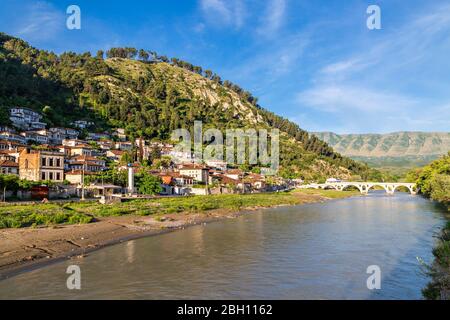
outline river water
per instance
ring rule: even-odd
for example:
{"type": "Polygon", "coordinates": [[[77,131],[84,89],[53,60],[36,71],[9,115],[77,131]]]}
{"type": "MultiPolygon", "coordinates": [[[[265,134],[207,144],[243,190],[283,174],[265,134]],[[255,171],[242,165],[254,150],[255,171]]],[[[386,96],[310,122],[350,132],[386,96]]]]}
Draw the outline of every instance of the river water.
{"type": "Polygon", "coordinates": [[[175,232],[127,242],[97,251],[82,259],[61,262],[8,279],[0,282],[0,298],[17,299],[23,298],[104,299],[361,299],[421,299],[421,290],[429,280],[422,272],[417,257],[431,263],[435,237],[444,223],[443,210],[432,202],[421,197],[398,193],[393,197],[380,192],[375,192],[367,196],[336,200],[324,203],[269,209],[250,213],[237,218],[189,228],[175,232]],[[67,290],[67,266],[77,264],[81,271],[81,290],[67,290]],[[379,266],[381,273],[381,290],[371,290],[367,289],[367,267],[374,265],[379,266]]]}

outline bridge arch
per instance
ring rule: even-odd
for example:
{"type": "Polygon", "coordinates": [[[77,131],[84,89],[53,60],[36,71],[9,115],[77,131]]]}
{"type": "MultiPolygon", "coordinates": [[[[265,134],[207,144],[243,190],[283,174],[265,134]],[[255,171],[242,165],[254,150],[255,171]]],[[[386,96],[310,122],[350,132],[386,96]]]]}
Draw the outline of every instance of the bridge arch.
{"type": "Polygon", "coordinates": [[[368,191],[372,189],[374,189],[374,191],[376,187],[378,187],[382,189],[384,189],[387,194],[393,194],[395,191],[392,185],[391,185],[387,183],[372,183],[368,184],[368,191]]]}
{"type": "Polygon", "coordinates": [[[323,190],[328,188],[333,189],[340,191],[343,191],[350,188],[355,188],[359,190],[363,194],[368,194],[369,191],[378,187],[384,189],[387,194],[394,194],[396,190],[402,187],[406,188],[412,195],[417,194],[418,191],[416,185],[412,183],[396,183],[374,182],[340,182],[342,183],[323,184],[320,186],[323,190]]]}
{"type": "Polygon", "coordinates": [[[362,194],[363,192],[364,194],[365,190],[360,184],[354,183],[347,183],[341,186],[340,187],[336,186],[338,191],[345,191],[345,190],[350,188],[354,188],[358,189],[362,194]]]}
{"type": "Polygon", "coordinates": [[[395,191],[400,188],[407,188],[405,189],[409,190],[410,194],[414,195],[418,193],[418,189],[416,185],[414,184],[399,184],[394,186],[394,191],[395,191]]]}

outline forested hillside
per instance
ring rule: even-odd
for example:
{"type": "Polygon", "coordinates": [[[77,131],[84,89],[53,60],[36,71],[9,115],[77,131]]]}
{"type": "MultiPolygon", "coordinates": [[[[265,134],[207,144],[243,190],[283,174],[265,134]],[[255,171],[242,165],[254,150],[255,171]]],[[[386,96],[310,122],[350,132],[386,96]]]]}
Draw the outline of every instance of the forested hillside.
{"type": "Polygon", "coordinates": [[[95,56],[90,53],[80,54],[69,52],[59,55],[32,47],[22,40],[0,33],[0,111],[0,124],[9,124],[7,108],[18,105],[31,108],[44,114],[45,120],[49,125],[68,126],[74,120],[90,120],[96,123],[95,131],[109,130],[122,126],[131,138],[140,136],[150,140],[167,140],[172,130],[181,127],[192,128],[194,120],[201,120],[207,126],[213,126],[221,129],[243,127],[278,128],[282,132],[281,145],[281,162],[283,175],[308,179],[322,179],[328,176],[347,178],[358,175],[365,180],[372,172],[367,166],[342,156],[316,137],[310,135],[295,124],[261,107],[255,97],[235,84],[223,80],[213,72],[175,58],[170,59],[153,52],[131,48],[113,48],[106,52],[99,51],[95,56]]]}

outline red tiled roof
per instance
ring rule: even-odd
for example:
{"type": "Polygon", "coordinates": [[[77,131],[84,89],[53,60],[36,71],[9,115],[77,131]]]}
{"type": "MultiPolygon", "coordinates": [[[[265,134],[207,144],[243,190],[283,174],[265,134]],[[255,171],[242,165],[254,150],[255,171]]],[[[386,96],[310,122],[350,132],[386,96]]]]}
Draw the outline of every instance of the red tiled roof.
{"type": "Polygon", "coordinates": [[[208,169],[204,166],[196,164],[187,164],[189,165],[184,165],[178,170],[197,170],[201,169],[206,170],[208,169]]]}
{"type": "Polygon", "coordinates": [[[221,176],[223,177],[219,177],[221,178],[221,182],[224,184],[232,184],[236,185],[240,183],[240,181],[232,178],[230,178],[226,176],[221,176]]]}
{"type": "Polygon", "coordinates": [[[8,160],[2,160],[4,161],[0,161],[0,167],[17,167],[18,169],[19,165],[19,164],[15,162],[8,160]]]}
{"type": "Polygon", "coordinates": [[[229,171],[228,169],[226,173],[231,174],[241,174],[244,172],[239,169],[230,169],[229,171]]]}
{"type": "Polygon", "coordinates": [[[0,150],[0,154],[8,154],[6,155],[17,153],[17,151],[11,150],[0,150]]]}
{"type": "Polygon", "coordinates": [[[120,150],[110,150],[108,151],[116,155],[121,155],[125,153],[124,151],[120,150]]]}

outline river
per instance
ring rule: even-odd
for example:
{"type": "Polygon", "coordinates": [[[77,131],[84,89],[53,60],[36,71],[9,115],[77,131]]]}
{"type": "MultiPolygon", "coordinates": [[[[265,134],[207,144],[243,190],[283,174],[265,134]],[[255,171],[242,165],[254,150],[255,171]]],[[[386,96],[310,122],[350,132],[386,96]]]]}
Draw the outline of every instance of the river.
{"type": "Polygon", "coordinates": [[[71,299],[206,299],[421,299],[421,290],[430,280],[422,273],[418,257],[429,263],[432,259],[432,250],[436,235],[445,222],[442,209],[432,202],[419,196],[400,193],[390,196],[378,191],[365,196],[299,206],[274,208],[253,212],[239,217],[165,234],[127,242],[96,251],[83,258],[56,263],[41,269],[28,272],[0,282],[0,298],[17,299],[25,298],[40,299],[58,298],[71,299]],[[81,290],[68,290],[66,286],[67,266],[77,264],[81,271],[81,290]],[[369,276],[366,272],[370,265],[380,266],[381,274],[381,290],[369,290],[366,283],[369,276]]]}

